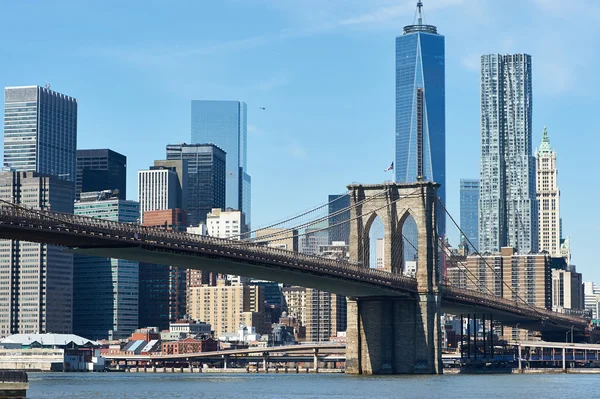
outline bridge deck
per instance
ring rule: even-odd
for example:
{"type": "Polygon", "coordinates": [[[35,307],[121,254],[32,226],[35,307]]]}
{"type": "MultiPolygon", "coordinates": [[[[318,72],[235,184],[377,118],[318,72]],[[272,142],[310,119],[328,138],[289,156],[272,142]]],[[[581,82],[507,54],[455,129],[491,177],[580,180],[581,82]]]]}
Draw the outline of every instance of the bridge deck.
{"type": "MultiPolygon", "coordinates": [[[[416,280],[408,277],[362,267],[348,262],[303,254],[269,247],[223,239],[164,230],[79,216],[2,206],[0,210],[0,238],[39,242],[67,247],[78,253],[198,269],[258,278],[309,287],[353,297],[412,297],[416,299],[417,287],[416,280]]],[[[450,286],[441,286],[442,310],[451,313],[491,313],[496,320],[509,324],[519,323],[523,327],[535,325],[538,330],[569,329],[573,326],[580,331],[589,325],[586,320],[537,308],[518,302],[486,295],[478,291],[460,289],[450,286]]]]}

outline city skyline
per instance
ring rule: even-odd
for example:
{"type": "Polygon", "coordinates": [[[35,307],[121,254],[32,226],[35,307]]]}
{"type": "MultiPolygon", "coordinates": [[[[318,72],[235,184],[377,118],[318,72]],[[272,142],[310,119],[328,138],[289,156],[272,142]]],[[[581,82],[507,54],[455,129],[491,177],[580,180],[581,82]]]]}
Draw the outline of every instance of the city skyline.
{"type": "MultiPolygon", "coordinates": [[[[389,164],[389,160],[382,162],[381,157],[391,158],[392,154],[382,148],[390,147],[393,133],[393,113],[389,112],[393,106],[388,104],[393,101],[389,86],[393,84],[393,68],[389,53],[393,47],[393,36],[400,34],[400,27],[411,21],[415,3],[407,4],[406,11],[399,5],[394,16],[390,17],[383,26],[375,28],[367,22],[352,21],[361,16],[373,14],[384,1],[366,9],[358,7],[344,10],[342,14],[346,13],[346,27],[337,28],[352,38],[352,46],[362,50],[372,45],[371,58],[384,66],[369,65],[369,76],[375,76],[385,70],[381,80],[381,86],[369,90],[359,83],[352,89],[361,93],[361,97],[367,96],[376,98],[385,93],[386,100],[376,101],[374,105],[366,105],[351,99],[343,104],[354,114],[365,114],[364,118],[350,117],[349,121],[354,127],[354,134],[347,121],[343,121],[335,105],[329,109],[327,119],[319,110],[323,105],[322,99],[303,96],[297,82],[292,82],[292,78],[299,76],[296,69],[290,70],[287,85],[272,88],[267,95],[261,96],[246,88],[239,89],[225,88],[220,95],[214,87],[208,89],[201,97],[214,98],[239,98],[249,103],[249,122],[254,135],[255,147],[274,154],[270,159],[256,159],[249,167],[255,178],[255,206],[253,210],[255,214],[255,224],[263,225],[270,221],[292,214],[298,209],[302,209],[304,203],[318,203],[324,194],[332,192],[339,186],[340,193],[344,191],[344,185],[354,180],[371,181],[380,181],[387,177],[379,171],[389,164]],[[315,191],[307,192],[302,201],[292,199],[286,203],[285,209],[272,209],[270,204],[293,196],[293,188],[300,184],[308,184],[309,180],[299,172],[314,176],[315,170],[320,170],[323,182],[311,182],[315,191]],[[357,152],[359,148],[367,148],[376,155],[367,155],[364,160],[341,171],[335,166],[341,163],[341,152],[352,149],[357,152]],[[283,95],[280,89],[285,86],[287,92],[294,93],[301,98],[304,105],[292,112],[274,101],[283,95]],[[289,138],[295,140],[299,146],[293,148],[284,143],[281,153],[273,152],[273,146],[270,142],[289,138]],[[356,138],[358,130],[371,132],[369,139],[352,144],[352,140],[345,140],[343,131],[351,138],[356,138]],[[267,189],[274,180],[278,182],[278,193],[267,189]],[[322,137],[321,146],[310,146],[315,137],[322,137]],[[321,150],[325,150],[333,159],[323,159],[321,150]],[[361,28],[367,30],[366,38],[359,38],[361,28]],[[282,118],[290,118],[291,124],[282,125],[282,118]],[[258,109],[259,103],[267,108],[264,112],[258,109]],[[304,120],[307,114],[312,116],[310,123],[304,120]],[[294,176],[289,183],[283,176],[294,176]],[[286,133],[273,135],[274,130],[286,133]],[[309,161],[317,165],[308,168],[309,161]],[[292,153],[299,157],[293,159],[292,153]],[[306,132],[305,137],[299,132],[306,132]],[[384,123],[376,121],[385,119],[384,123]],[[268,206],[269,212],[264,211],[268,206]],[[356,105],[349,103],[355,101],[356,105]]],[[[449,209],[456,216],[458,212],[458,197],[457,188],[458,177],[476,177],[477,155],[472,156],[473,159],[465,159],[464,154],[471,152],[477,147],[478,128],[473,129],[473,124],[477,125],[477,106],[473,109],[473,102],[477,104],[477,93],[473,94],[473,86],[477,86],[478,79],[477,72],[471,72],[469,58],[474,54],[480,55],[490,51],[530,51],[531,39],[514,35],[508,38],[506,43],[502,43],[509,29],[493,32],[500,37],[488,45],[474,44],[463,51],[456,51],[458,46],[465,46],[465,42],[460,40],[456,23],[457,11],[465,11],[462,4],[434,6],[433,0],[431,5],[426,1],[426,10],[431,10],[426,15],[426,21],[441,21],[440,15],[449,14],[449,22],[444,22],[447,26],[440,26],[446,37],[448,58],[452,52],[452,60],[448,59],[449,68],[447,72],[448,92],[456,100],[462,96],[471,100],[448,101],[448,116],[457,111],[458,107],[471,108],[467,116],[462,111],[448,120],[448,139],[456,143],[448,143],[448,154],[453,154],[447,163],[453,167],[447,180],[449,209]],[[462,79],[457,79],[457,66],[461,67],[463,60],[465,68],[461,72],[462,79]],[[458,145],[462,148],[457,151],[458,145]]],[[[593,237],[593,226],[588,226],[577,220],[578,210],[584,208],[583,204],[578,202],[576,187],[572,181],[581,168],[580,164],[575,167],[570,165],[568,152],[573,152],[568,144],[568,136],[575,132],[581,135],[581,140],[594,140],[594,126],[587,126],[584,122],[589,120],[584,114],[586,107],[578,108],[576,104],[582,94],[574,94],[568,83],[556,82],[559,86],[551,86],[547,68],[554,68],[560,72],[565,65],[558,65],[554,62],[548,63],[548,57],[544,55],[544,49],[539,49],[534,52],[534,76],[538,76],[535,68],[542,68],[539,77],[541,84],[535,83],[536,93],[534,120],[534,141],[538,142],[542,124],[548,124],[554,133],[553,142],[560,153],[564,155],[564,160],[561,164],[562,188],[564,196],[562,209],[565,222],[565,231],[572,231],[574,262],[580,265],[587,278],[597,280],[598,272],[594,276],[591,250],[585,248],[592,248],[588,237],[593,237]],[[557,91],[576,103],[569,102],[570,122],[575,121],[574,126],[559,118],[560,101],[555,106],[557,91]],[[542,52],[541,59],[535,52],[542,52]]],[[[127,132],[130,126],[126,124],[113,132],[103,121],[95,127],[89,118],[100,111],[87,109],[86,119],[80,118],[80,136],[85,143],[81,146],[95,148],[108,147],[132,157],[129,162],[129,184],[135,186],[135,178],[130,175],[146,167],[152,159],[160,159],[167,141],[161,142],[159,151],[155,151],[151,144],[144,145],[144,151],[134,151],[149,134],[174,130],[185,141],[186,112],[176,113],[168,118],[161,116],[164,122],[158,123],[155,129],[146,130],[148,122],[142,122],[138,131],[130,131],[131,143],[118,143],[114,134],[127,132]],[[117,142],[119,146],[112,146],[107,140],[117,142]],[[173,130],[163,128],[174,123],[173,130]]],[[[89,104],[97,106],[105,93],[95,82],[93,89],[76,79],[71,83],[50,67],[42,73],[27,68],[29,76],[16,71],[12,73],[9,65],[4,71],[3,83],[8,86],[20,83],[27,84],[33,82],[42,84],[49,79],[59,90],[86,100],[89,104]]],[[[557,9],[543,8],[532,2],[524,8],[522,18],[528,18],[538,13],[543,14],[546,18],[560,20],[569,16],[557,16],[557,9]]],[[[325,44],[331,45],[331,40],[341,40],[330,32],[322,32],[309,37],[277,39],[283,42],[294,40],[302,45],[294,50],[304,53],[308,50],[303,45],[316,37],[326,38],[325,44]]],[[[190,99],[199,97],[189,93],[189,87],[176,94],[171,93],[165,97],[176,100],[168,109],[173,110],[177,106],[184,108],[190,99]]],[[[327,93],[329,89],[337,87],[336,78],[332,72],[332,64],[326,63],[322,72],[331,78],[318,93],[327,93]]],[[[281,44],[276,41],[268,44],[256,44],[252,49],[263,55],[265,49],[273,52],[273,47],[280,48],[281,44]]],[[[164,94],[166,78],[154,78],[153,82],[161,88],[152,88],[153,92],[164,94]]],[[[534,22],[529,29],[536,30],[540,35],[553,34],[534,22]]],[[[127,76],[132,66],[123,62],[118,65],[124,69],[127,76]]],[[[496,10],[495,6],[487,2],[481,2],[480,7],[496,10]]],[[[113,127],[122,120],[116,109],[116,119],[109,124],[113,127]]],[[[268,7],[270,14],[285,15],[286,11],[278,11],[268,7]]],[[[135,87],[139,89],[144,79],[139,78],[133,81],[135,87]]],[[[218,75],[214,77],[216,87],[225,81],[218,75]]],[[[141,92],[144,97],[152,92],[149,88],[143,87],[141,92]]],[[[258,70],[256,62],[251,62],[254,74],[258,70]]],[[[511,9],[510,4],[504,4],[499,10],[511,9]]],[[[237,31],[233,37],[243,36],[246,32],[237,31]]],[[[288,105],[297,106],[301,103],[295,99],[288,105]]],[[[135,199],[135,187],[128,196],[135,199]]],[[[347,44],[343,44],[340,49],[348,49],[347,44]]],[[[244,74],[243,79],[249,79],[250,74],[244,74]]],[[[586,162],[586,156],[581,155],[582,162],[586,162]]],[[[267,25],[267,30],[278,25],[267,25]]],[[[366,66],[366,61],[362,61],[359,66],[366,66]]],[[[584,19],[593,18],[589,15],[584,15],[584,19]]],[[[216,53],[228,51],[216,49],[216,53]]],[[[595,77],[590,74],[589,79],[593,81],[595,77]]],[[[152,136],[158,142],[160,136],[152,136]]],[[[585,68],[575,64],[576,69],[585,68]]],[[[283,21],[279,20],[279,25],[285,25],[283,21]]],[[[360,74],[353,79],[361,79],[360,74]]],[[[186,42],[179,45],[185,48],[186,42]]],[[[583,7],[591,3],[584,2],[583,7]]],[[[328,59],[326,54],[321,59],[328,59]]],[[[584,153],[590,149],[583,148],[584,153]]],[[[156,121],[151,116],[149,120],[156,121]]]]}

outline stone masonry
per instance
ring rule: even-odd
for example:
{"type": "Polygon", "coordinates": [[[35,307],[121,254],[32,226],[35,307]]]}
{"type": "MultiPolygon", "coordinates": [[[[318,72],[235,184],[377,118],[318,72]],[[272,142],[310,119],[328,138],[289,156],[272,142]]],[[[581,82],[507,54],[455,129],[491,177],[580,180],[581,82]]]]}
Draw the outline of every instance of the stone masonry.
{"type": "Polygon", "coordinates": [[[418,235],[417,293],[410,297],[361,297],[348,299],[348,312],[346,372],[350,374],[431,374],[442,373],[440,313],[440,299],[438,291],[439,275],[437,252],[436,213],[436,191],[439,185],[429,182],[418,182],[407,184],[390,183],[369,185],[350,185],[351,197],[350,260],[369,267],[369,230],[374,219],[379,216],[384,224],[384,269],[392,273],[402,273],[402,226],[409,214],[417,223],[418,235]]]}

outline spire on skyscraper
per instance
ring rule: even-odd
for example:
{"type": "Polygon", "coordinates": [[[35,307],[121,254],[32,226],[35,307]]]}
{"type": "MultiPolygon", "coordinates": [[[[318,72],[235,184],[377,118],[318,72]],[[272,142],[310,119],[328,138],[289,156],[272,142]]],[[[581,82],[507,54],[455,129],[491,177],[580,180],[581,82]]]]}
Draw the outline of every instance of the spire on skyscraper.
{"type": "Polygon", "coordinates": [[[406,34],[420,32],[435,34],[437,34],[437,30],[436,26],[423,24],[423,4],[421,0],[417,0],[417,11],[416,15],[417,19],[416,25],[413,18],[413,25],[405,26],[403,30],[403,34],[406,34]]]}
{"type": "Polygon", "coordinates": [[[542,140],[538,153],[539,151],[540,155],[542,153],[551,153],[552,151],[548,134],[547,129],[544,125],[542,140]]]}
{"type": "Polygon", "coordinates": [[[422,10],[423,4],[421,0],[418,0],[417,4],[418,14],[418,25],[422,25],[422,10]]]}

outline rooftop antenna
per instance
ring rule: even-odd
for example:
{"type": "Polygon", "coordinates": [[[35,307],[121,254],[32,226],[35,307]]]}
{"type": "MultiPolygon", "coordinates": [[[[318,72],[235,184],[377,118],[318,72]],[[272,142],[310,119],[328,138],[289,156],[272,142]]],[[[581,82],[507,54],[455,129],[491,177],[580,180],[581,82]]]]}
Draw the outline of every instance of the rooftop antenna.
{"type": "Polygon", "coordinates": [[[418,16],[418,25],[422,25],[422,10],[423,4],[421,0],[420,0],[417,2],[418,16]]]}

